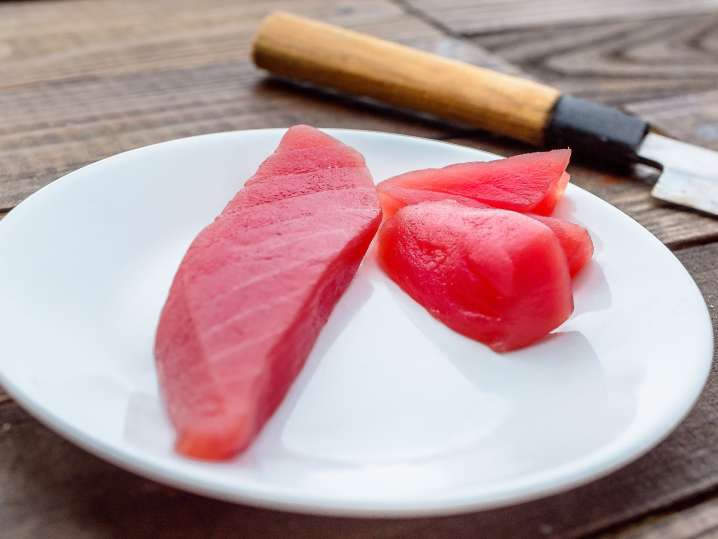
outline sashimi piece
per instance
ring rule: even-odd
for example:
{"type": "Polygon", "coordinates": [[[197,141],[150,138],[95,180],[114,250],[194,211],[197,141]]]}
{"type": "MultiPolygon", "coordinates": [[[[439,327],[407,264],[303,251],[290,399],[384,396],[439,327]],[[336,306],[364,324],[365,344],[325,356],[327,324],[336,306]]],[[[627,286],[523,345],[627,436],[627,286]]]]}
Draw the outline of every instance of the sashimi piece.
{"type": "Polygon", "coordinates": [[[559,201],[563,196],[570,180],[570,175],[566,172],[561,174],[557,183],[552,185],[549,189],[546,196],[531,212],[540,215],[551,215],[559,201]]]}
{"type": "MultiPolygon", "coordinates": [[[[570,273],[573,277],[583,268],[590,259],[593,253],[593,243],[587,230],[581,226],[559,218],[544,216],[526,212],[527,216],[537,219],[550,228],[556,235],[568,261],[570,273]]],[[[467,206],[481,208],[491,208],[492,206],[464,196],[444,193],[428,190],[392,185],[388,185],[378,192],[382,206],[384,218],[388,219],[404,206],[434,201],[453,200],[467,206]]]]}
{"type": "Polygon", "coordinates": [[[512,350],[528,345],[540,339],[567,319],[573,310],[573,303],[568,263],[555,234],[539,221],[513,211],[470,207],[451,200],[406,206],[384,223],[379,233],[378,256],[382,268],[395,282],[435,317],[457,332],[482,342],[499,352],[512,350]]]}
{"type": "Polygon", "coordinates": [[[592,240],[588,231],[583,227],[579,225],[563,219],[552,217],[547,217],[538,215],[526,214],[528,216],[538,220],[542,223],[549,227],[556,236],[566,257],[570,274],[573,277],[584,268],[593,255],[594,247],[592,240]]]}
{"type": "Polygon", "coordinates": [[[176,448],[181,454],[200,459],[225,459],[246,448],[279,405],[305,361],[323,325],[353,277],[381,221],[381,212],[372,179],[360,153],[310,126],[290,127],[276,150],[229,203],[220,215],[195,238],[180,264],[162,312],[156,336],[155,351],[159,380],[169,415],[177,433],[176,448]]]}
{"type": "Polygon", "coordinates": [[[535,152],[487,162],[472,162],[456,164],[437,169],[426,169],[409,172],[388,179],[377,185],[381,196],[394,197],[401,193],[391,188],[417,189],[462,196],[499,208],[545,215],[550,215],[564,192],[570,177],[565,171],[570,159],[571,151],[566,149],[543,152],[535,152]]]}

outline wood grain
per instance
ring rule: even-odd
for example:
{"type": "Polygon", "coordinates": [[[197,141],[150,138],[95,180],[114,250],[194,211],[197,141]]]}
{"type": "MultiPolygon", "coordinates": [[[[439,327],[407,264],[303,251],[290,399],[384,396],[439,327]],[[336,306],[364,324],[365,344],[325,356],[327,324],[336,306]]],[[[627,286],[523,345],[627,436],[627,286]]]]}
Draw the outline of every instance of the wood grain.
{"type": "Polygon", "coordinates": [[[504,0],[498,2],[494,0],[403,0],[409,5],[425,14],[453,32],[463,34],[506,31],[504,30],[614,20],[646,19],[659,17],[674,16],[687,13],[699,13],[710,12],[718,8],[718,2],[714,0],[634,0],[629,2],[622,0],[584,0],[580,2],[569,0],[504,0]]]}
{"type": "Polygon", "coordinates": [[[646,20],[627,20],[541,27],[475,36],[473,42],[512,62],[537,79],[556,86],[566,93],[614,104],[624,104],[643,100],[713,89],[718,78],[718,12],[708,14],[675,16],[670,18],[646,20]]]}
{"type": "Polygon", "coordinates": [[[611,531],[610,533],[603,534],[602,538],[635,539],[661,539],[665,538],[678,539],[692,539],[716,537],[718,533],[718,498],[713,498],[681,511],[671,512],[667,514],[651,516],[623,529],[611,531]]]}
{"type": "Polygon", "coordinates": [[[718,151],[718,90],[700,93],[686,94],[668,98],[643,101],[629,104],[626,109],[647,119],[654,125],[670,135],[685,141],[704,146],[718,151]]]}
{"type": "MultiPolygon", "coordinates": [[[[0,522],[7,537],[158,537],[221,537],[238,533],[245,537],[286,537],[288,533],[297,538],[391,538],[402,537],[441,539],[480,537],[524,538],[531,537],[577,537],[626,522],[650,512],[667,508],[677,501],[701,495],[718,487],[718,368],[714,367],[708,385],[694,410],[672,435],[656,449],[626,468],[606,478],[564,494],[506,509],[438,519],[372,521],[368,520],[323,518],[272,512],[213,501],[177,491],[123,472],[64,441],[31,419],[14,404],[0,405],[0,522]]],[[[677,254],[705,293],[716,330],[718,323],[718,243],[707,246],[682,250],[677,254]]]]}
{"type": "Polygon", "coordinates": [[[198,13],[194,1],[164,2],[62,2],[73,17],[57,22],[55,3],[0,4],[0,54],[4,54],[0,84],[0,208],[8,208],[53,179],[84,164],[127,149],[179,137],[226,130],[284,126],[302,122],[316,125],[386,130],[426,136],[443,136],[450,129],[446,124],[374,106],[347,106],[349,100],[266,82],[266,75],[249,63],[249,45],[259,20],[274,8],[289,5],[297,11],[402,42],[478,64],[499,66],[503,63],[475,46],[444,36],[428,24],[406,15],[397,7],[386,1],[328,3],[315,0],[292,2],[206,2],[198,13]]]}
{"type": "MultiPolygon", "coordinates": [[[[386,0],[374,0],[327,2],[320,0],[251,0],[242,2],[215,0],[203,2],[200,10],[194,0],[155,0],[151,2],[131,1],[120,3],[109,0],[65,0],[59,2],[0,2],[0,54],[3,69],[0,87],[85,77],[98,78],[123,73],[170,70],[247,61],[251,40],[260,20],[273,10],[283,9],[389,39],[433,49],[437,40],[448,37],[417,17],[408,16],[401,8],[386,0]]],[[[471,52],[473,62],[509,66],[503,60],[475,50],[471,52]]],[[[444,54],[453,49],[439,47],[444,54]]]]}

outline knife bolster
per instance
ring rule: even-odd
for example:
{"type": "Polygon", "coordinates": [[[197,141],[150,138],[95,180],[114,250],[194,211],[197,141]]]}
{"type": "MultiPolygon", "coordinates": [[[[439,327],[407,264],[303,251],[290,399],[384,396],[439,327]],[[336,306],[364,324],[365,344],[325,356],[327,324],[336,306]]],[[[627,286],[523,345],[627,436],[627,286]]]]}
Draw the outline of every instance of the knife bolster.
{"type": "Polygon", "coordinates": [[[638,160],[637,151],[650,126],[638,117],[624,113],[618,109],[567,95],[562,95],[556,103],[546,132],[548,144],[553,147],[570,147],[578,154],[590,159],[615,165],[624,165],[638,160]]]}

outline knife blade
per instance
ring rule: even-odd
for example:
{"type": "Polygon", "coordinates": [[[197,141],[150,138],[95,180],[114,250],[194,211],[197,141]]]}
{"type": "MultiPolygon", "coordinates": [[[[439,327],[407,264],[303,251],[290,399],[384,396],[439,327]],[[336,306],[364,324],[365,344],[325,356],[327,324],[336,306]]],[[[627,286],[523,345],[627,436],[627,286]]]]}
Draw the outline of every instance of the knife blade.
{"type": "Polygon", "coordinates": [[[714,215],[718,215],[718,153],[695,145],[685,143],[650,131],[644,138],[638,151],[638,155],[661,164],[662,171],[651,192],[655,198],[696,209],[714,215]]]}
{"type": "Polygon", "coordinates": [[[718,216],[718,152],[676,140],[659,133],[640,118],[612,107],[566,95],[547,85],[456,61],[325,23],[283,12],[275,12],[266,17],[259,27],[252,46],[252,58],[257,66],[280,76],[333,88],[343,92],[368,97],[397,106],[443,117],[539,146],[570,148],[593,162],[632,166],[640,164],[655,168],[659,175],[651,194],[656,198],[718,216]]]}

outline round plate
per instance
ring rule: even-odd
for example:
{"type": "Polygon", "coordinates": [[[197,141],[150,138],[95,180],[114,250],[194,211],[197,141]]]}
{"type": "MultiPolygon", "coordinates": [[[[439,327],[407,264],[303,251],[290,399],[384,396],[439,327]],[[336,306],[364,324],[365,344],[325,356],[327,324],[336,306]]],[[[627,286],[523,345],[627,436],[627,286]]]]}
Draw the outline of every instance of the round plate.
{"type": "MultiPolygon", "coordinates": [[[[18,402],[49,427],[88,450],[124,468],[171,485],[218,498],[268,507],[324,514],[378,516],[443,514],[500,506],[567,489],[607,473],[641,455],[667,435],[690,409],[706,380],[712,355],[712,333],[707,308],[693,280],[673,255],[645,229],[613,207],[578,187],[570,186],[556,214],[587,226],[597,247],[592,263],[575,280],[575,313],[565,324],[538,344],[504,356],[451,331],[428,315],[377,268],[372,250],[324,328],[304,368],[281,407],[246,454],[224,463],[196,462],[173,453],[173,434],[158,396],[152,350],[155,327],[173,275],[189,242],[220,210],[277,144],[284,130],[272,129],[208,135],[168,142],[120,154],[80,169],[32,195],[0,222],[0,382],[18,402]]],[[[328,129],[329,133],[362,152],[376,180],[408,170],[497,157],[469,148],[394,134],[328,129]]]]}

